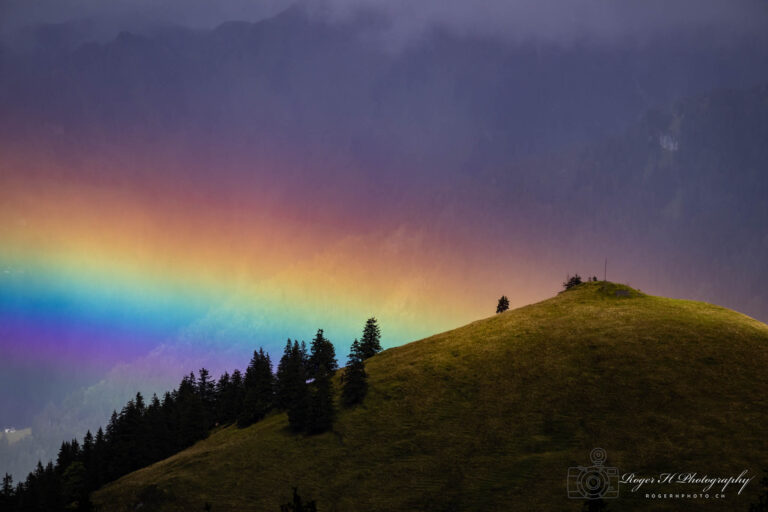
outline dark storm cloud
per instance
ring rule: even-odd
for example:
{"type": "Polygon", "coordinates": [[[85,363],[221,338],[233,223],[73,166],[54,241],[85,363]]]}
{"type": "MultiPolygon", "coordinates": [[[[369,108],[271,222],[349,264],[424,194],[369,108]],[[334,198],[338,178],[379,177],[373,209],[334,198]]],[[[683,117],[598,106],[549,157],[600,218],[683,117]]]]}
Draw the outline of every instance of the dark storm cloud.
{"type": "Polygon", "coordinates": [[[111,25],[115,25],[119,30],[128,29],[139,24],[153,22],[169,23],[198,28],[211,28],[223,22],[234,20],[256,21],[273,15],[290,5],[291,0],[0,0],[0,30],[13,30],[29,25],[44,23],[60,23],[85,19],[91,19],[111,25]]]}
{"type": "Polygon", "coordinates": [[[563,42],[584,39],[610,40],[620,38],[647,38],[672,31],[709,29],[714,32],[747,33],[768,29],[768,3],[764,0],[501,0],[482,0],[474,2],[463,0],[328,0],[326,10],[336,17],[351,17],[365,9],[385,12],[392,21],[391,30],[393,34],[406,38],[419,34],[426,28],[437,25],[463,32],[480,35],[490,34],[513,39],[539,39],[563,42]]]}
{"type": "MultiPolygon", "coordinates": [[[[535,38],[568,42],[585,38],[603,40],[652,37],[660,33],[685,29],[707,29],[715,32],[738,33],[761,31],[768,28],[768,0],[482,0],[471,2],[464,0],[303,0],[316,14],[339,20],[349,20],[363,12],[384,14],[389,21],[386,32],[396,41],[407,41],[436,25],[471,34],[492,35],[515,39],[535,38]]],[[[37,23],[56,23],[86,18],[105,20],[109,19],[122,30],[143,22],[164,22],[200,28],[212,27],[226,21],[237,20],[255,21],[270,16],[292,5],[292,0],[0,0],[0,28],[7,30],[37,23]]]]}

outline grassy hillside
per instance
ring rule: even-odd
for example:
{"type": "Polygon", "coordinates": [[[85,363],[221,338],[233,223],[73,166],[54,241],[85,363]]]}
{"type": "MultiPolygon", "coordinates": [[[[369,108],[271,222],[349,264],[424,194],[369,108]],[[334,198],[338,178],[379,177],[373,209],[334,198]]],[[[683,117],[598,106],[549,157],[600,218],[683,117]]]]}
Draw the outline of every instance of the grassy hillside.
{"type": "MultiPolygon", "coordinates": [[[[601,282],[585,284],[543,302],[498,315],[385,352],[369,360],[370,393],[362,407],[341,411],[333,431],[313,438],[288,434],[285,414],[276,414],[247,429],[223,428],[182,453],[127,476],[97,492],[93,498],[102,511],[134,510],[140,502],[143,510],[202,511],[208,501],[215,511],[277,511],[297,484],[303,496],[317,499],[320,512],[337,511],[580,510],[581,503],[566,499],[566,473],[569,466],[588,465],[590,450],[597,446],[607,449],[609,465],[644,475],[689,471],[716,476],[738,475],[744,468],[758,474],[768,466],[768,371],[768,326],[738,313],[710,304],[648,296],[624,286],[601,282]]],[[[650,501],[623,488],[620,500],[611,502],[609,510],[686,510],[695,505],[686,500],[650,501]]],[[[741,497],[729,491],[726,499],[705,502],[706,510],[744,510],[759,488],[754,480],[741,497]]],[[[673,490],[699,491],[698,486],[673,490]]]]}

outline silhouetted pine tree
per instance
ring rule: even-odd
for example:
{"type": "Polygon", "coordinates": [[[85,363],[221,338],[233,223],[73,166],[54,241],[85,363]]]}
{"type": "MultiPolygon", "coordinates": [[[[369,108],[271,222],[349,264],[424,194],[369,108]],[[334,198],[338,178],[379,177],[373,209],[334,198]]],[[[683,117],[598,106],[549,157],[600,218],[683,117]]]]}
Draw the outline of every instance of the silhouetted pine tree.
{"type": "Polygon", "coordinates": [[[94,453],[92,467],[90,470],[91,478],[94,483],[92,489],[99,488],[102,484],[106,482],[106,464],[105,460],[106,454],[106,438],[103,430],[100,426],[94,440],[94,453]]]}
{"type": "Polygon", "coordinates": [[[160,449],[159,457],[167,456],[178,451],[182,447],[178,437],[180,420],[177,402],[178,393],[176,389],[171,392],[166,392],[163,396],[161,407],[161,420],[164,426],[163,432],[164,436],[159,439],[160,449]]]}
{"type": "Polygon", "coordinates": [[[231,393],[232,421],[235,421],[238,413],[242,406],[244,399],[245,392],[244,379],[242,374],[238,368],[232,373],[231,382],[231,393]]]}
{"type": "Polygon", "coordinates": [[[576,273],[573,277],[567,276],[567,280],[563,284],[564,290],[568,290],[580,284],[582,284],[582,280],[580,276],[576,273]]]}
{"type": "Polygon", "coordinates": [[[51,461],[44,467],[40,461],[35,470],[14,489],[12,478],[7,476],[0,491],[0,510],[23,512],[76,510],[85,511],[92,509],[87,494],[108,482],[179,451],[206,436],[214,422],[235,419],[241,411],[251,417],[246,421],[257,421],[271,408],[278,404],[287,410],[291,429],[301,432],[315,433],[327,430],[332,424],[334,413],[331,378],[337,367],[333,346],[319,330],[309,355],[305,343],[288,342],[279,366],[277,384],[272,373],[269,356],[261,349],[255,353],[245,377],[237,369],[231,375],[224,373],[216,385],[206,369],[201,369],[197,379],[192,372],[183,378],[177,389],[164,394],[162,401],[154,394],[148,406],[140,392],[119,411],[113,411],[105,429],[99,428],[95,436],[89,431],[84,435],[82,447],[76,439],[62,443],[55,464],[51,461]],[[308,370],[314,374],[312,383],[308,384],[308,370]],[[246,388],[249,396],[245,401],[246,388]]]}
{"type": "Polygon", "coordinates": [[[34,471],[27,479],[31,501],[38,510],[46,506],[45,493],[45,470],[40,460],[37,465],[34,471]]]}
{"type": "Polygon", "coordinates": [[[121,475],[140,467],[144,447],[141,439],[140,439],[144,408],[144,402],[141,394],[137,393],[135,400],[129,400],[118,416],[118,427],[116,432],[115,445],[115,449],[116,453],[120,454],[119,473],[121,475]]]}
{"type": "Polygon", "coordinates": [[[90,503],[88,499],[89,488],[87,482],[87,470],[81,461],[75,461],[68,466],[62,475],[62,486],[61,491],[63,502],[66,506],[68,510],[86,511],[91,509],[90,503]]]}
{"type": "Polygon", "coordinates": [[[334,346],[324,335],[323,329],[318,329],[316,335],[311,344],[309,359],[309,378],[314,379],[323,376],[332,376],[338,368],[338,364],[336,360],[334,346]]]}
{"type": "Polygon", "coordinates": [[[81,451],[81,455],[79,459],[82,462],[86,472],[86,486],[90,489],[94,488],[95,484],[95,477],[93,468],[94,464],[95,440],[89,429],[84,437],[81,451]]]}
{"type": "Polygon", "coordinates": [[[306,383],[299,385],[294,399],[287,408],[287,414],[290,428],[295,432],[301,432],[306,430],[308,425],[309,407],[309,389],[306,383]]]}
{"type": "Polygon", "coordinates": [[[138,392],[135,398],[135,410],[134,423],[131,430],[132,437],[131,442],[136,454],[131,458],[135,469],[143,467],[155,461],[155,454],[152,449],[152,441],[157,432],[153,429],[152,418],[148,417],[149,408],[145,404],[142,394],[138,392]]]}
{"type": "MultiPolygon", "coordinates": [[[[276,375],[276,383],[275,398],[276,406],[281,409],[287,409],[290,403],[291,398],[290,393],[293,377],[292,373],[296,371],[294,366],[295,360],[293,356],[293,348],[294,344],[288,338],[282,356],[278,364],[276,375]]],[[[299,364],[305,372],[306,368],[302,361],[299,364]]]]}
{"type": "Polygon", "coordinates": [[[228,424],[232,422],[229,418],[228,403],[231,396],[231,378],[228,372],[224,372],[220,377],[215,386],[215,424],[228,424]]]}
{"type": "Polygon", "coordinates": [[[180,443],[179,448],[185,448],[197,441],[204,438],[207,434],[209,427],[203,402],[197,392],[197,387],[195,383],[194,375],[190,374],[189,376],[182,380],[179,387],[176,400],[176,404],[179,418],[177,437],[180,443]]]}
{"type": "Polygon", "coordinates": [[[365,371],[364,359],[360,343],[355,339],[352,345],[348,359],[347,365],[342,378],[342,401],[345,406],[349,407],[362,402],[367,392],[367,375],[365,371]]]}
{"type": "Polygon", "coordinates": [[[509,308],[509,299],[504,295],[502,295],[502,296],[498,301],[496,313],[498,314],[508,310],[509,308]]]}
{"type": "Polygon", "coordinates": [[[11,475],[5,472],[2,482],[2,486],[0,489],[0,510],[6,510],[10,511],[15,509],[15,491],[13,485],[13,479],[11,475]]]}
{"type": "Polygon", "coordinates": [[[381,332],[376,319],[373,317],[367,320],[363,330],[362,336],[360,342],[363,359],[370,358],[382,350],[381,343],[381,332]]]}
{"type": "Polygon", "coordinates": [[[214,420],[215,396],[215,382],[210,376],[209,371],[205,368],[201,368],[198,372],[197,393],[203,408],[204,418],[204,422],[207,429],[211,428],[215,422],[214,420]]]}
{"type": "Polygon", "coordinates": [[[79,457],[80,453],[79,444],[75,438],[70,442],[62,442],[57,458],[56,466],[63,469],[67,467],[79,457]]]}
{"type": "Polygon", "coordinates": [[[271,359],[260,347],[259,351],[255,351],[245,375],[245,399],[238,418],[238,426],[245,427],[262,419],[273,406],[274,402],[274,378],[271,367],[271,359]]]}
{"type": "Polygon", "coordinates": [[[167,444],[170,437],[164,415],[162,404],[156,394],[153,395],[143,417],[141,432],[141,441],[143,444],[141,467],[146,466],[162,458],[167,449],[167,444]]]}
{"type": "Polygon", "coordinates": [[[308,417],[306,428],[307,434],[318,434],[330,430],[332,426],[335,414],[335,409],[333,401],[333,388],[331,378],[331,374],[321,366],[318,372],[318,376],[314,380],[310,388],[309,398],[308,417]]]}
{"type": "Polygon", "coordinates": [[[284,353],[278,366],[277,378],[278,404],[287,411],[290,428],[296,432],[306,430],[309,401],[306,368],[305,360],[298,342],[294,341],[292,345],[289,339],[285,348],[284,353]]]}
{"type": "Polygon", "coordinates": [[[303,339],[299,345],[299,355],[307,375],[311,374],[310,369],[310,355],[306,343],[303,339]]]}

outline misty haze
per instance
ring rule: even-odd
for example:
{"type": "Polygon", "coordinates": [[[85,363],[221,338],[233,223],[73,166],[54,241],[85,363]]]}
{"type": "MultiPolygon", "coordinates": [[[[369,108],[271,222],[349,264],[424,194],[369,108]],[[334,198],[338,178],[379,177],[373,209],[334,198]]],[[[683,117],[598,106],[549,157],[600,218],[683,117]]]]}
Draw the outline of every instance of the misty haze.
{"type": "MultiPolygon", "coordinates": [[[[472,399],[450,395],[461,404],[494,396],[478,367],[465,340],[509,339],[516,356],[499,366],[497,381],[516,387],[538,382],[537,366],[574,385],[562,368],[638,365],[692,360],[693,375],[750,374],[767,355],[763,337],[768,307],[768,2],[752,0],[478,2],[377,0],[163,1],[0,0],[0,472],[21,483],[38,462],[56,461],[63,442],[94,434],[141,393],[149,411],[153,395],[196,386],[203,366],[216,382],[223,373],[270,361],[275,373],[290,340],[331,340],[340,369],[330,381],[366,359],[369,395],[349,418],[368,408],[372,422],[384,422],[387,397],[409,404],[409,382],[420,382],[428,399],[413,406],[412,415],[449,396],[419,379],[453,367],[446,389],[472,388],[472,399]],[[568,332],[585,345],[569,361],[554,364],[574,346],[547,345],[542,365],[514,339],[539,343],[539,330],[551,329],[553,344],[568,332]],[[355,359],[351,345],[372,316],[381,324],[381,353],[355,359]],[[645,325],[635,335],[657,348],[617,349],[611,335],[645,325]],[[539,310],[517,309],[553,297],[578,271],[583,282],[539,310]],[[638,300],[638,309],[594,313],[609,301],[638,300]],[[709,303],[703,309],[654,301],[656,296],[709,303]],[[489,324],[469,324],[489,316],[502,294],[507,304],[489,324]],[[687,348],[687,328],[705,345],[692,357],[687,348]]],[[[529,458],[576,449],[577,441],[624,431],[609,424],[587,427],[549,381],[530,392],[555,412],[528,411],[517,433],[529,458]],[[569,420],[586,429],[583,437],[570,431],[569,420]]],[[[480,486],[452,496],[468,478],[462,469],[412,498],[408,493],[391,509],[442,509],[471,510],[486,497],[480,486]],[[442,492],[447,503],[428,502],[442,492]]],[[[345,500],[335,483],[276,482],[281,494],[259,504],[287,501],[295,484],[324,511],[380,502],[345,500]]],[[[96,492],[96,505],[135,494],[158,484],[158,507],[205,505],[172,501],[187,491],[129,475],[126,486],[96,492]]],[[[704,445],[717,436],[759,445],[749,423],[738,435],[705,414],[690,434],[704,445]]],[[[380,434],[338,414],[338,429],[305,427],[307,439],[320,439],[330,431],[353,440],[380,434]]],[[[270,405],[263,419],[238,431],[232,414],[207,418],[222,436],[238,436],[278,418],[284,409],[270,405]]],[[[665,459],[650,447],[648,453],[620,460],[623,465],[666,462],[671,470],[716,471],[665,459]]],[[[89,492],[160,458],[149,455],[95,483],[91,476],[89,492]]],[[[662,370],[645,386],[678,383],[679,375],[662,370]]],[[[206,426],[177,451],[213,441],[206,426]]],[[[425,455],[408,446],[390,472],[425,455]]],[[[489,420],[484,442],[507,446],[489,420]]],[[[446,468],[468,454],[440,450],[446,468]]],[[[390,446],[411,431],[405,414],[390,446]]],[[[765,378],[755,376],[749,397],[765,392],[765,378]]],[[[425,446],[443,435],[424,422],[425,446]]],[[[551,460],[542,456],[530,475],[545,474],[551,460]]],[[[322,392],[311,371],[305,378],[310,395],[322,392]]],[[[485,474],[492,488],[519,484],[485,474]]],[[[241,502],[223,500],[211,510],[236,510],[241,502]]],[[[545,510],[554,503],[534,497],[525,504],[545,510]]],[[[423,418],[450,416],[448,407],[424,412],[423,418]]],[[[668,401],[695,399],[681,386],[668,401]]],[[[314,474],[315,469],[285,462],[296,474],[314,474]]],[[[753,460],[735,455],[724,472],[753,460]]],[[[679,442],[675,454],[701,463],[679,442]]],[[[502,502],[490,489],[487,504],[502,502]]],[[[756,397],[745,408],[766,406],[756,397]]]]}

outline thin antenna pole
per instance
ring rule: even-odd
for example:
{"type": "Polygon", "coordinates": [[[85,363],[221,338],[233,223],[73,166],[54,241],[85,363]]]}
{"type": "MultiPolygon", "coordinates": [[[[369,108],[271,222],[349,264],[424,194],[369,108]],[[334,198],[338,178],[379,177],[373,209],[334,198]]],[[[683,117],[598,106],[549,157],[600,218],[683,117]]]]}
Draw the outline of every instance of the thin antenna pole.
{"type": "Polygon", "coordinates": [[[607,257],[605,258],[604,269],[604,281],[607,281],[607,257]]]}

